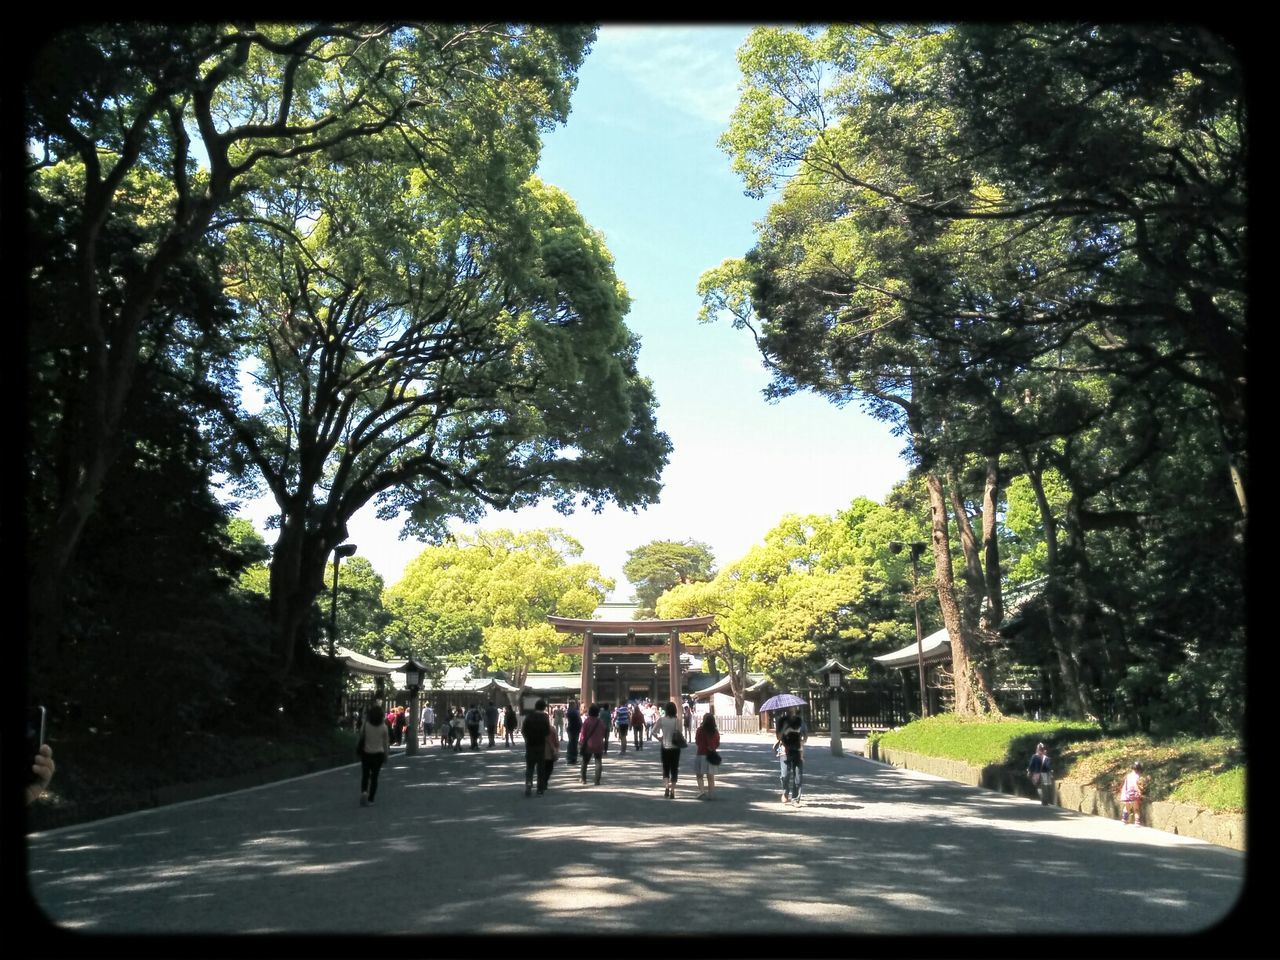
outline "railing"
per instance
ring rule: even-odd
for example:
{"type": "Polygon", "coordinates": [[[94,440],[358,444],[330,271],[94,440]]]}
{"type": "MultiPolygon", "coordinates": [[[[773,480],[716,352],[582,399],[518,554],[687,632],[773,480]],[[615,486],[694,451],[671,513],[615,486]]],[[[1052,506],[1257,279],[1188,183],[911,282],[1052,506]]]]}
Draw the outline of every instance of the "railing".
{"type": "MultiPolygon", "coordinates": [[[[718,713],[715,715],[717,728],[720,733],[758,733],[762,730],[760,718],[755,715],[747,715],[739,716],[732,714],[724,714],[718,713]]],[[[701,723],[701,714],[696,722],[701,723]]]]}
{"type": "MultiPolygon", "coordinates": [[[[907,722],[908,709],[901,692],[890,688],[846,685],[838,693],[841,733],[892,729],[907,722]]],[[[830,732],[830,688],[815,688],[806,691],[807,706],[804,710],[809,728],[814,731],[830,732]]]]}

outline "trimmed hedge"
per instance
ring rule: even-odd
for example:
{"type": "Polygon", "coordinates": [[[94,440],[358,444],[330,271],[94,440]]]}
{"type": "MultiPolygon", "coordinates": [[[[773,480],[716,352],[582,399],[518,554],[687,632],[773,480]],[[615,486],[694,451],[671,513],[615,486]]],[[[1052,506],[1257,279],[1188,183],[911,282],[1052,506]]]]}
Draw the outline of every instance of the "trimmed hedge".
{"type": "Polygon", "coordinates": [[[1045,741],[1053,754],[1055,745],[1102,738],[1102,731],[1097,725],[1079,721],[1052,719],[1038,721],[965,718],[950,713],[914,721],[904,727],[878,735],[876,741],[887,746],[922,754],[959,760],[977,766],[1014,763],[1025,766],[1039,741],[1045,741]]]}

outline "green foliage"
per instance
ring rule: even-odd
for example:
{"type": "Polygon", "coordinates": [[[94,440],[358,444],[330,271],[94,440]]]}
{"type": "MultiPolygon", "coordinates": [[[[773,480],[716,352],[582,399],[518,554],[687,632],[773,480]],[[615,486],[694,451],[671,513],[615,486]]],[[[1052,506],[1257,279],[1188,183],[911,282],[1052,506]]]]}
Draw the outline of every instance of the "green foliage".
{"type": "Polygon", "coordinates": [[[959,760],[978,766],[994,764],[1021,764],[1022,770],[1038,741],[1044,741],[1056,757],[1058,744],[1102,737],[1102,731],[1097,725],[1063,720],[1026,721],[1009,719],[998,721],[944,714],[914,721],[898,729],[884,733],[878,740],[885,746],[922,754],[959,760]]]}
{"type": "Polygon", "coordinates": [[[1199,805],[1215,811],[1245,812],[1245,767],[1241,766],[1221,773],[1206,772],[1189,776],[1180,781],[1168,796],[1171,800],[1199,805]]]}
{"type": "MultiPolygon", "coordinates": [[[[1021,583],[1034,580],[1048,573],[1048,567],[1045,525],[1027,477],[1023,475],[1013,477],[1006,489],[1006,507],[1003,524],[1012,536],[1011,548],[1007,552],[1006,569],[1009,583],[1021,583]]],[[[1043,478],[1047,496],[1054,514],[1061,518],[1070,499],[1070,488],[1057,471],[1050,469],[1043,478]]]]}
{"type": "Polygon", "coordinates": [[[104,485],[98,510],[87,526],[63,592],[68,606],[63,664],[47,669],[35,663],[28,689],[50,708],[55,728],[91,727],[105,734],[153,725],[158,715],[185,729],[236,730],[241,723],[251,723],[276,706],[269,689],[262,689],[265,608],[259,599],[238,593],[232,586],[255,552],[232,538],[243,529],[228,522],[223,509],[210,493],[209,454],[191,409],[171,392],[172,383],[155,368],[140,383],[125,424],[120,465],[104,485]]]}
{"type": "Polygon", "coordinates": [[[873,656],[895,648],[907,636],[914,636],[909,567],[889,552],[887,543],[917,529],[902,514],[860,497],[834,517],[786,515],[745,556],[724,567],[711,581],[676,585],[658,598],[657,612],[662,618],[715,614],[716,630],[701,640],[708,654],[724,659],[731,671],[763,671],[784,688],[809,683],[815,668],[834,656],[859,675],[865,674],[873,656]]]}
{"type": "Polygon", "coordinates": [[[1002,765],[1017,773],[1024,771],[1038,741],[1048,744],[1056,776],[1090,783],[1105,792],[1115,793],[1135,760],[1143,763],[1144,796],[1152,800],[1174,800],[1198,804],[1213,810],[1239,812],[1244,810],[1244,760],[1238,739],[1224,737],[1155,739],[1146,736],[1106,737],[1097,725],[1053,719],[1043,721],[985,720],[943,715],[917,720],[898,729],[868,737],[868,753],[873,743],[916,753],[959,760],[977,766],[1002,765]]]}
{"type": "Polygon", "coordinates": [[[402,639],[406,649],[425,662],[482,662],[509,673],[514,683],[522,683],[529,670],[567,670],[571,659],[556,650],[564,641],[546,621],[547,616],[588,617],[613,586],[593,564],[569,562],[582,554],[581,544],[556,528],[522,533],[498,530],[457,537],[454,543],[426,549],[406,567],[403,578],[384,592],[384,602],[393,619],[391,630],[402,639]]]}
{"type": "MultiPolygon", "coordinates": [[[[377,656],[383,652],[383,641],[391,620],[389,613],[383,608],[382,597],[385,585],[383,579],[375,570],[367,558],[356,555],[340,562],[338,570],[337,626],[337,642],[358,652],[377,656]]],[[[333,583],[332,567],[330,563],[325,592],[317,599],[327,624],[329,617],[333,583]]]]}
{"type": "MultiPolygon", "coordinates": [[[[36,532],[32,601],[40,652],[49,657],[61,611],[58,588],[104,479],[118,454],[122,416],[141,368],[160,355],[186,356],[186,386],[219,415],[227,468],[250,484],[257,476],[298,512],[284,518],[270,586],[280,666],[307,640],[310,603],[322,584],[321,563],[353,509],[410,475],[426,486],[410,502],[428,527],[452,511],[475,509],[472,492],[536,499],[552,487],[567,500],[584,491],[604,501],[614,492],[605,462],[611,456],[630,477],[634,503],[652,494],[667,446],[649,417],[650,388],[634,374],[635,344],[603,303],[599,284],[612,285],[612,272],[586,270],[545,234],[566,225],[541,216],[554,202],[525,204],[513,191],[535,167],[541,129],[566,117],[575,74],[595,31],[590,26],[463,26],[431,23],[321,24],[99,25],[58,33],[36,52],[27,98],[28,203],[43,233],[34,244],[32,360],[39,372],[60,366],[70,390],[48,391],[58,401],[44,425],[58,460],[33,518],[36,532]],[[427,313],[451,299],[450,284],[423,285],[406,263],[406,237],[432,232],[456,255],[454,280],[514,319],[541,297],[542,316],[572,329],[576,310],[605,316],[610,349],[584,331],[589,361],[616,354],[600,375],[635,407],[617,415],[592,382],[566,400],[537,393],[503,400],[520,424],[510,433],[486,418],[487,395],[411,376],[398,385],[417,394],[442,388],[450,427],[464,446],[465,471],[539,445],[545,474],[490,477],[490,488],[413,458],[361,464],[369,472],[351,475],[330,459],[348,425],[371,422],[365,384],[342,379],[384,346],[320,303],[362,266],[382,284],[347,317],[393,319],[406,287],[427,313]],[[216,253],[230,249],[230,262],[263,268],[272,251],[248,258],[240,233],[291,238],[275,251],[282,273],[299,266],[305,293],[274,303],[302,335],[273,343],[296,367],[267,396],[299,415],[299,423],[264,423],[235,418],[235,366],[255,344],[271,351],[258,331],[228,327],[207,302],[188,312],[174,311],[169,288],[201,295],[223,279],[216,253]],[[447,242],[460,213],[484,222],[493,211],[508,211],[544,244],[541,250],[524,243],[507,263],[536,260],[519,278],[509,269],[495,285],[473,275],[466,261],[481,250],[447,242]],[[413,209],[388,232],[352,230],[352,212],[377,206],[388,191],[413,209]],[[582,421],[576,401],[597,404],[607,427],[587,438],[555,422],[568,409],[571,424],[582,421]],[[311,491],[334,483],[341,502],[319,517],[311,491]],[[548,305],[546,279],[568,273],[583,292],[555,288],[562,301],[548,305]],[[314,321],[328,350],[318,363],[305,335],[314,321]],[[558,470],[559,452],[577,445],[585,452],[577,463],[558,470]],[[504,305],[504,284],[518,280],[522,296],[504,305]],[[328,409],[316,399],[336,391],[343,401],[328,409]],[[290,464],[269,455],[281,448],[298,456],[290,464]],[[383,296],[394,277],[402,282],[389,301],[383,296]],[[208,331],[227,335],[210,351],[208,331]],[[410,168],[423,189],[406,190],[410,168]]],[[[391,453],[423,434],[418,423],[378,422],[391,453]]],[[[269,282],[241,283],[245,295],[269,295],[269,282]]]]}
{"type": "MultiPolygon", "coordinates": [[[[1074,24],[842,25],[755,29],[739,54],[744,80],[739,106],[721,142],[752,195],[778,192],[751,251],[705,273],[699,285],[704,322],[723,316],[752,334],[773,373],[769,399],[810,388],[840,405],[856,400],[907,438],[919,472],[947,478],[964,511],[978,517],[967,472],[975,462],[998,462],[1007,493],[998,560],[1011,583],[1048,579],[1016,649],[1024,667],[1046,671],[1055,701],[1071,711],[1154,730],[1239,730],[1243,716],[1243,511],[1247,481],[1244,420],[1245,111],[1238,57],[1228,44],[1201,27],[1074,24]]],[[[961,614],[976,619],[976,589],[960,590],[961,614]]]]}
{"type": "Polygon", "coordinates": [[[658,597],[677,584],[710,580],[713,572],[714,559],[711,550],[706,544],[698,542],[651,541],[628,552],[628,559],[623,567],[623,573],[636,589],[636,599],[639,604],[636,614],[637,618],[654,615],[658,597]]]}

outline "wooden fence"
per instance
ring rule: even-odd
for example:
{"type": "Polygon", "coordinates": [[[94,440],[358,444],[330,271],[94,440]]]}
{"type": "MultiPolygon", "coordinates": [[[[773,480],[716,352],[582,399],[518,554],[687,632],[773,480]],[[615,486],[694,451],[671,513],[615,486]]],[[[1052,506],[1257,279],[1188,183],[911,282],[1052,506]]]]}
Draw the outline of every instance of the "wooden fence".
{"type": "MultiPolygon", "coordinates": [[[[763,729],[760,718],[753,714],[739,716],[732,714],[715,714],[717,728],[720,733],[758,733],[763,729]]],[[[702,722],[700,714],[697,722],[702,722]]]]}

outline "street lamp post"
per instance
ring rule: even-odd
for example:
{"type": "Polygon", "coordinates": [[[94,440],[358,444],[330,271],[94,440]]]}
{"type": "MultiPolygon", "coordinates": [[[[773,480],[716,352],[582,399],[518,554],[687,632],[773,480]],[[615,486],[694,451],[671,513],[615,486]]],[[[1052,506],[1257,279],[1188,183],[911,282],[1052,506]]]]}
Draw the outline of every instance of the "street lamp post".
{"type": "Polygon", "coordinates": [[[850,670],[833,657],[818,671],[824,677],[829,688],[829,719],[831,752],[833,756],[843,756],[841,735],[842,718],[839,699],[842,677],[850,670]]]}
{"type": "Polygon", "coordinates": [[[918,561],[927,546],[924,542],[916,541],[907,544],[897,541],[890,541],[888,547],[893,554],[898,554],[905,546],[909,546],[912,564],[913,582],[913,601],[916,633],[921,711],[922,718],[930,715],[926,689],[922,641],[922,631],[919,606],[918,587],[918,561]]]}
{"type": "Polygon", "coordinates": [[[406,678],[406,685],[410,694],[410,715],[408,733],[405,751],[406,755],[416,754],[418,746],[419,697],[418,692],[423,680],[425,669],[423,665],[419,664],[410,656],[402,668],[406,678]]]}
{"type": "Polygon", "coordinates": [[[339,545],[334,548],[334,574],[331,607],[331,613],[329,635],[329,655],[331,660],[336,657],[336,614],[338,590],[338,579],[340,559],[354,555],[357,549],[355,544],[348,543],[339,545]]]}

